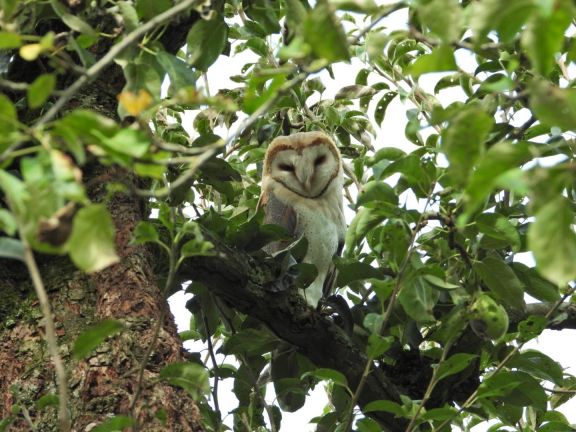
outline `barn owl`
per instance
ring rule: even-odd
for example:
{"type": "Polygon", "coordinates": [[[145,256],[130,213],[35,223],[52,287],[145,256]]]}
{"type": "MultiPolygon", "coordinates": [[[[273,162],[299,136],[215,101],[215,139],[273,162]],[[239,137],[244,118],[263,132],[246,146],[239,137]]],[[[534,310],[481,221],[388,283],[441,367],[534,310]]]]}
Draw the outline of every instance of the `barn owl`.
{"type": "MultiPolygon", "coordinates": [[[[303,293],[306,300],[311,306],[316,307],[319,301],[333,286],[335,271],[332,261],[333,256],[341,251],[344,241],[346,227],[343,210],[343,169],[340,152],[333,141],[323,132],[302,132],[286,136],[280,136],[274,139],[268,148],[264,159],[262,189],[258,207],[265,210],[265,222],[284,226],[295,240],[304,235],[308,241],[308,249],[303,262],[314,264],[318,271],[317,277],[303,293]]],[[[266,251],[272,253],[282,249],[283,244],[271,244],[266,251]]]]}

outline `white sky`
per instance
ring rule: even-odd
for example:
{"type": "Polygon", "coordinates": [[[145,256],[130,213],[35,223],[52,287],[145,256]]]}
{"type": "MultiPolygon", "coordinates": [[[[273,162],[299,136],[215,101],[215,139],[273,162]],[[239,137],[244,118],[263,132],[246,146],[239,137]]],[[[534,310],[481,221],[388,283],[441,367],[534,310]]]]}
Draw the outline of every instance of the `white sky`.
{"type": "MultiPolygon", "coordinates": [[[[409,152],[416,147],[405,139],[404,132],[406,121],[405,110],[413,108],[409,103],[403,104],[397,96],[387,108],[385,119],[381,127],[374,125],[376,134],[373,144],[376,149],[383,147],[397,147],[409,152]]],[[[576,331],[571,330],[555,331],[547,330],[537,339],[527,344],[525,348],[532,348],[540,350],[560,363],[568,373],[576,374],[576,357],[569,351],[576,336],[576,331]]],[[[298,431],[302,432],[315,431],[315,425],[308,423],[310,419],[321,414],[328,401],[321,384],[310,395],[304,407],[295,413],[283,413],[282,432],[298,431]]],[[[221,56],[208,73],[210,92],[215,95],[219,89],[239,87],[228,77],[240,74],[241,67],[246,63],[253,61],[256,57],[248,52],[230,57],[221,56]]],[[[319,74],[326,86],[326,90],[322,96],[323,99],[331,99],[341,87],[353,84],[357,72],[363,65],[355,58],[351,65],[340,63],[333,66],[336,80],[332,80],[325,71],[319,74]]],[[[233,379],[227,379],[219,384],[219,402],[226,424],[232,426],[232,414],[226,418],[226,413],[237,407],[237,401],[232,391],[233,379]]],[[[184,307],[187,299],[191,297],[181,291],[170,298],[170,307],[175,316],[179,331],[187,330],[189,326],[190,314],[184,307]]],[[[406,24],[406,11],[400,11],[382,22],[388,31],[405,28],[406,24]]],[[[437,97],[444,107],[456,100],[465,100],[465,96],[455,88],[442,90],[437,97]]],[[[420,77],[419,84],[432,95],[434,85],[443,74],[430,74],[420,77]]],[[[576,398],[558,409],[569,418],[572,423],[576,423],[576,398]]],[[[469,59],[463,51],[459,50],[458,63],[466,69],[470,69],[469,59]]],[[[186,348],[194,351],[207,350],[201,343],[187,343],[186,348]]],[[[186,117],[185,126],[194,137],[191,127],[194,112],[186,117]]],[[[482,424],[473,428],[473,432],[482,432],[487,430],[490,425],[482,424]]],[[[529,254],[523,254],[522,261],[532,266],[534,262],[529,254]]],[[[270,385],[267,397],[269,402],[274,398],[273,390],[270,385]]],[[[354,212],[348,211],[346,216],[352,219],[354,212]]],[[[515,122],[522,123],[525,119],[516,117],[515,122]]],[[[415,200],[409,200],[415,206],[419,206],[415,200]]],[[[225,362],[232,363],[230,358],[225,362]]],[[[222,131],[224,137],[227,131],[222,131]]]]}

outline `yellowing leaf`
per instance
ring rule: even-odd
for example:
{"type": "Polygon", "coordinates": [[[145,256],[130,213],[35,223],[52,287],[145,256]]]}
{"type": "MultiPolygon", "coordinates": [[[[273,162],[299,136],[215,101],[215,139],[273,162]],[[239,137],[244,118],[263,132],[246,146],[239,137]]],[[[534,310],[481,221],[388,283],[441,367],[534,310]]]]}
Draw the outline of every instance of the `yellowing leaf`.
{"type": "Polygon", "coordinates": [[[118,95],[118,99],[123,108],[132,116],[137,116],[151,105],[152,100],[152,96],[144,89],[140,89],[137,94],[133,93],[129,91],[124,91],[118,95]]]}
{"type": "Polygon", "coordinates": [[[35,44],[30,44],[22,46],[19,51],[20,56],[25,60],[30,61],[34,61],[44,50],[41,44],[37,43],[33,43],[35,44]]]}

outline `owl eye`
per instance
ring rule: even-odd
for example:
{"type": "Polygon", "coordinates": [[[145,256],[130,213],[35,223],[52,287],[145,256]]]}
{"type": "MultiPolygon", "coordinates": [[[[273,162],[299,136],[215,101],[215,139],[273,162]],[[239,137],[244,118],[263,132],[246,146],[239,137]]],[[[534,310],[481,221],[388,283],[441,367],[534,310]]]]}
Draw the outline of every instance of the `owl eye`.
{"type": "Polygon", "coordinates": [[[322,156],[318,156],[314,161],[314,165],[317,166],[323,164],[326,160],[326,156],[324,155],[320,155],[322,156]]]}
{"type": "Polygon", "coordinates": [[[280,170],[288,172],[294,172],[294,165],[286,164],[279,164],[278,167],[280,170]]]}

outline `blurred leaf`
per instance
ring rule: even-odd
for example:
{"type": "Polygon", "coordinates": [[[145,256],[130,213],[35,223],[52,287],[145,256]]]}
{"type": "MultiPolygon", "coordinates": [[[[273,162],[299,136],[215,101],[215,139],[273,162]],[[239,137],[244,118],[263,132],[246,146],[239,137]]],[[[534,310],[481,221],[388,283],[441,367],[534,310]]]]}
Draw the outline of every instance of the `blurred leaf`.
{"type": "Polygon", "coordinates": [[[121,431],[136,424],[136,421],[130,417],[126,416],[115,416],[109,419],[91,429],[92,432],[116,432],[121,431]]]}
{"type": "Polygon", "coordinates": [[[65,6],[58,0],[50,0],[50,3],[53,9],[56,13],[68,27],[77,32],[97,37],[98,33],[85,21],[80,18],[79,16],[69,13],[65,6]]]}
{"type": "Polygon", "coordinates": [[[471,20],[470,25],[474,33],[477,42],[483,42],[484,39],[491,30],[496,30],[500,38],[504,42],[510,42],[517,34],[535,9],[535,2],[532,0],[516,0],[512,1],[492,0],[485,0],[485,1],[474,3],[470,14],[471,20]]]}
{"type": "Polygon", "coordinates": [[[558,197],[545,204],[536,214],[534,223],[530,225],[528,232],[528,244],[530,249],[534,254],[537,269],[544,277],[561,286],[576,279],[576,242],[576,235],[572,227],[574,220],[574,214],[570,204],[564,197],[558,197]]]}
{"type": "Polygon", "coordinates": [[[190,30],[187,37],[188,55],[188,60],[190,64],[200,70],[205,71],[215,62],[224,49],[227,41],[228,27],[222,18],[216,18],[208,21],[201,19],[196,21],[190,30]]]}
{"type": "Polygon", "coordinates": [[[0,31],[0,50],[5,49],[11,49],[18,48],[22,45],[22,40],[21,36],[17,33],[10,32],[4,31],[0,31]]]}
{"type": "Polygon", "coordinates": [[[383,337],[375,333],[371,333],[368,339],[368,345],[366,351],[366,353],[370,359],[376,359],[382,356],[386,352],[390,349],[394,342],[394,339],[390,337],[383,337]]]}
{"type": "Polygon", "coordinates": [[[576,128],[576,89],[571,88],[567,89],[562,89],[555,86],[546,81],[541,80],[533,83],[531,87],[530,98],[530,105],[537,118],[543,123],[549,126],[557,126],[565,130],[571,130],[576,128]]]}
{"type": "Polygon", "coordinates": [[[407,68],[406,72],[416,78],[417,78],[421,75],[432,72],[452,71],[457,69],[453,49],[448,45],[441,45],[433,49],[431,53],[419,56],[416,61],[407,68]]]}
{"type": "Polygon", "coordinates": [[[115,230],[113,222],[105,206],[101,204],[92,204],[79,210],[73,220],[73,226],[72,233],[66,247],[73,262],[81,269],[89,273],[101,270],[119,261],[115,251],[115,230]]]}
{"type": "Polygon", "coordinates": [[[172,6],[172,2],[169,0],[135,0],[135,7],[139,17],[146,21],[151,19],[158,15],[167,10],[172,6]]]}
{"type": "Polygon", "coordinates": [[[42,74],[32,82],[28,88],[27,93],[28,104],[31,109],[37,108],[43,105],[46,101],[52,92],[55,86],[56,80],[55,76],[52,74],[42,74]]]}
{"type": "Polygon", "coordinates": [[[268,331],[261,329],[244,329],[231,335],[224,343],[219,351],[226,355],[235,354],[252,356],[269,353],[279,345],[279,340],[268,331]]]}
{"type": "Polygon", "coordinates": [[[398,205],[398,197],[393,188],[383,181],[371,181],[363,185],[357,199],[357,206],[377,206],[383,202],[389,203],[393,205],[398,205]]]}
{"type": "Polygon", "coordinates": [[[3,94],[0,94],[0,134],[6,134],[16,129],[17,124],[18,125],[16,109],[9,98],[3,94]]]}
{"type": "Polygon", "coordinates": [[[24,253],[24,249],[23,245],[20,240],[7,237],[0,237],[0,257],[3,258],[14,259],[18,260],[23,261],[25,260],[24,253]]]}
{"type": "Polygon", "coordinates": [[[265,31],[265,35],[273,33],[279,33],[281,29],[277,12],[278,5],[273,0],[242,0],[242,6],[247,16],[259,24],[265,31]]]}
{"type": "Polygon", "coordinates": [[[386,217],[386,215],[381,213],[374,209],[368,208],[361,208],[352,221],[346,233],[346,241],[345,239],[347,253],[350,253],[365,236],[367,232],[382,222],[386,217]]]}
{"type": "Polygon", "coordinates": [[[525,305],[524,300],[524,289],[523,285],[517,277],[513,270],[503,260],[490,256],[481,261],[474,264],[474,270],[494,295],[501,300],[507,305],[521,311],[524,310],[525,305]]]}
{"type": "Polygon", "coordinates": [[[356,85],[351,85],[343,87],[336,93],[335,98],[336,100],[341,99],[354,99],[363,97],[367,96],[371,96],[375,94],[376,90],[372,87],[364,85],[360,85],[354,84],[356,85]]]}
{"type": "Polygon", "coordinates": [[[41,397],[35,402],[35,406],[40,410],[48,406],[55,406],[55,407],[59,405],[59,399],[57,395],[53,394],[46,394],[41,397]]]}
{"type": "Polygon", "coordinates": [[[182,388],[188,392],[193,399],[197,399],[207,394],[210,390],[209,375],[206,369],[199,364],[184,362],[179,363],[173,363],[166,366],[161,370],[159,375],[160,379],[164,380],[171,384],[182,388]]]}
{"type": "Polygon", "coordinates": [[[442,150],[446,155],[450,163],[450,170],[456,179],[460,184],[464,183],[472,171],[472,168],[483,152],[484,146],[484,142],[491,130],[494,122],[492,117],[478,106],[468,106],[459,111],[451,120],[449,126],[444,132],[442,136],[442,150]]]}
{"type": "Polygon", "coordinates": [[[573,5],[568,1],[559,0],[555,2],[555,7],[553,7],[550,14],[546,15],[542,13],[535,13],[529,21],[527,26],[522,35],[522,46],[526,54],[529,58],[536,72],[542,75],[548,75],[554,67],[555,63],[555,56],[563,49],[565,31],[573,18],[574,10],[573,5]]]}
{"type": "Polygon", "coordinates": [[[313,10],[309,12],[304,22],[303,32],[304,40],[311,46],[314,53],[317,57],[326,59],[331,62],[343,60],[349,60],[350,56],[347,39],[343,28],[335,14],[330,3],[326,0],[318,0],[313,10]]]}
{"type": "Polygon", "coordinates": [[[492,191],[498,183],[499,176],[522,165],[532,158],[530,149],[526,142],[520,142],[515,144],[508,142],[499,142],[491,147],[479,158],[476,169],[470,174],[470,178],[465,190],[465,201],[467,204],[466,213],[471,214],[492,191]]]}
{"type": "Polygon", "coordinates": [[[124,329],[123,324],[119,321],[108,319],[100,322],[83,331],[76,339],[72,350],[75,359],[84,359],[103,342],[107,338],[119,332],[124,329]]]}
{"type": "Polygon", "coordinates": [[[140,221],[134,230],[133,235],[135,244],[142,244],[146,243],[151,242],[155,243],[159,241],[159,236],[155,226],[153,223],[145,221],[140,221]]]}
{"type": "Polygon", "coordinates": [[[480,242],[480,247],[491,249],[497,249],[509,246],[514,250],[518,250],[521,244],[520,236],[516,228],[505,216],[494,213],[484,213],[476,216],[476,226],[479,232],[484,234],[480,242]]]}
{"type": "Polygon", "coordinates": [[[110,138],[104,137],[102,139],[102,145],[119,153],[138,158],[142,157],[147,153],[150,143],[148,136],[142,131],[138,129],[121,129],[120,131],[110,138]]]}
{"type": "Polygon", "coordinates": [[[118,99],[121,105],[129,114],[133,116],[137,116],[148,108],[149,108],[153,100],[151,95],[144,89],[139,89],[138,94],[128,91],[123,91],[118,95],[118,99]]]}
{"type": "Polygon", "coordinates": [[[395,402],[388,400],[376,400],[368,403],[363,409],[364,413],[380,411],[385,412],[391,413],[397,416],[402,417],[406,416],[405,408],[401,405],[395,402]]]}
{"type": "Polygon", "coordinates": [[[440,38],[443,42],[448,43],[454,42],[459,38],[463,21],[463,15],[461,7],[457,0],[433,0],[429,2],[418,4],[417,8],[418,14],[423,24],[427,26],[431,32],[440,38]]]}

